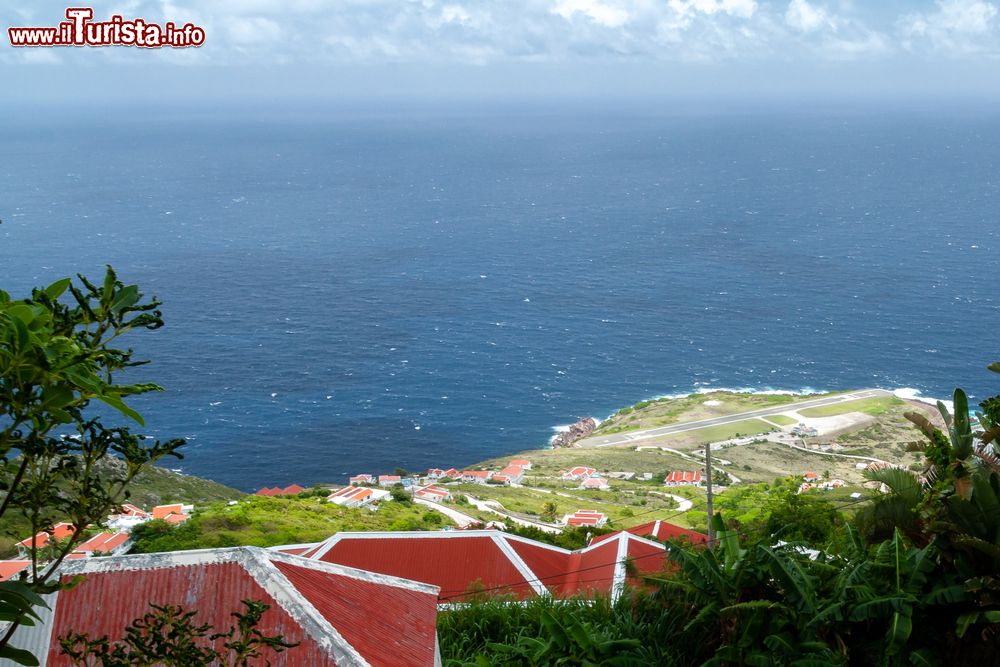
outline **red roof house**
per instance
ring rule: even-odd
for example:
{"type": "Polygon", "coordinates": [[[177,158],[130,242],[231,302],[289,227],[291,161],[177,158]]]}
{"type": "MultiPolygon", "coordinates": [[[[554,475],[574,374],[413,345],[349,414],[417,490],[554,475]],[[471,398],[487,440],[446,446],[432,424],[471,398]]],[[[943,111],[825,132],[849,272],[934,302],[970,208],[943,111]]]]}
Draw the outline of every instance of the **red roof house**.
{"type": "Polygon", "coordinates": [[[5,581],[14,577],[31,565],[31,560],[4,560],[0,561],[0,581],[5,581]]]}
{"type": "Polygon", "coordinates": [[[524,467],[513,465],[509,465],[501,470],[499,474],[509,477],[512,482],[519,482],[523,479],[524,473],[524,467]]]}
{"type": "Polygon", "coordinates": [[[183,514],[183,505],[178,503],[179,504],[163,505],[157,506],[152,509],[152,515],[154,519],[164,519],[171,514],[183,514]]]}
{"type": "Polygon", "coordinates": [[[598,477],[590,477],[585,479],[581,483],[580,488],[585,489],[606,490],[611,487],[606,479],[598,477]]]}
{"type": "Polygon", "coordinates": [[[461,472],[461,480],[478,483],[486,483],[492,474],[490,471],[484,470],[470,470],[461,472]]]}
{"type": "Polygon", "coordinates": [[[562,474],[563,479],[570,480],[579,480],[597,475],[596,469],[584,466],[576,466],[562,474]]]}
{"type": "Polygon", "coordinates": [[[42,549],[50,545],[50,540],[60,541],[70,538],[74,532],[74,525],[66,522],[61,522],[54,525],[51,532],[42,531],[31,537],[27,538],[16,544],[19,552],[22,557],[26,557],[31,550],[33,546],[38,549],[42,549]]]}
{"type": "MultiPolygon", "coordinates": [[[[708,538],[705,534],[678,526],[661,520],[655,520],[626,529],[625,532],[641,537],[665,541],[669,539],[677,539],[686,540],[693,544],[703,544],[708,542],[708,538]]],[[[619,533],[612,533],[594,537],[591,544],[595,544],[605,540],[614,538],[619,533]]]]}
{"type": "Polygon", "coordinates": [[[388,491],[380,490],[368,487],[352,486],[348,486],[332,493],[327,497],[327,501],[337,504],[344,507],[354,508],[366,506],[383,498],[389,495],[388,491]]]}
{"type": "Polygon", "coordinates": [[[384,486],[392,486],[398,483],[401,483],[401,476],[397,475],[378,475],[378,481],[379,485],[384,486]]]}
{"type": "Polygon", "coordinates": [[[374,480],[373,476],[369,474],[359,474],[349,478],[349,485],[371,484],[374,480]]]}
{"type": "MultiPolygon", "coordinates": [[[[186,610],[197,611],[194,623],[209,624],[220,633],[234,626],[233,611],[243,611],[242,599],[258,600],[270,605],[257,628],[266,635],[280,634],[288,642],[298,642],[298,646],[267,656],[274,667],[311,667],[381,665],[388,667],[436,665],[436,587],[252,547],[81,559],[62,565],[61,573],[64,582],[81,573],[85,579],[71,589],[58,591],[47,600],[51,608],[34,627],[18,627],[11,644],[31,648],[51,667],[60,667],[72,664],[59,648],[58,637],[74,632],[119,641],[132,621],[150,611],[150,603],[181,606],[186,610]]],[[[216,648],[223,651],[222,639],[217,639],[216,648]]]]}
{"type": "Polygon", "coordinates": [[[444,502],[452,500],[452,494],[446,489],[440,486],[430,485],[417,490],[414,495],[419,498],[436,502],[444,502]]]}
{"type": "Polygon", "coordinates": [[[571,515],[566,515],[563,519],[563,523],[572,527],[600,527],[606,524],[607,518],[605,514],[591,510],[579,510],[571,515]]]}
{"type": "Polygon", "coordinates": [[[123,516],[144,518],[150,516],[149,513],[134,505],[129,503],[125,503],[119,508],[120,512],[111,516],[123,516]]]}
{"type": "Polygon", "coordinates": [[[700,471],[671,471],[665,479],[665,484],[669,486],[690,485],[697,485],[701,483],[702,477],[700,471]]]}
{"type": "Polygon", "coordinates": [[[523,459],[514,459],[509,462],[508,466],[517,466],[525,470],[531,470],[532,464],[529,460],[523,459]]]}
{"type": "Polygon", "coordinates": [[[442,476],[452,479],[458,479],[461,475],[461,471],[454,468],[449,469],[444,471],[442,476]]]}
{"type": "Polygon", "coordinates": [[[605,541],[574,552],[500,531],[484,530],[467,531],[338,533],[303,555],[308,558],[350,566],[431,583],[440,588],[439,603],[461,601],[476,593],[512,595],[520,599],[549,594],[561,596],[609,594],[617,599],[626,581],[626,561],[632,562],[640,575],[663,570],[666,551],[664,545],[623,532],[605,541]]]}
{"type": "Polygon", "coordinates": [[[131,537],[129,533],[121,532],[101,532],[82,543],[74,549],[74,553],[86,556],[90,556],[98,554],[109,555],[119,555],[127,552],[131,545],[131,537]]]}

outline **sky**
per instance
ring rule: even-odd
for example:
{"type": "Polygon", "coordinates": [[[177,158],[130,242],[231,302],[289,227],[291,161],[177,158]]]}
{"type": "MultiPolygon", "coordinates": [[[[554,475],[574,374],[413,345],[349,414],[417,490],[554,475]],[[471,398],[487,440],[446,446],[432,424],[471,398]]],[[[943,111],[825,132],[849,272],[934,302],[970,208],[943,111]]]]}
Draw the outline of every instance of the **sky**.
{"type": "MultiPolygon", "coordinates": [[[[145,50],[131,47],[14,49],[4,36],[0,54],[0,70],[8,102],[47,102],[125,99],[295,98],[353,96],[620,96],[625,95],[778,97],[815,96],[877,96],[1000,97],[1000,1],[968,0],[209,0],[122,0],[93,3],[96,20],[116,15],[156,22],[193,23],[206,30],[206,42],[201,48],[145,50]]],[[[44,0],[4,0],[0,13],[1,26],[53,26],[64,18],[65,4],[44,0]]]]}

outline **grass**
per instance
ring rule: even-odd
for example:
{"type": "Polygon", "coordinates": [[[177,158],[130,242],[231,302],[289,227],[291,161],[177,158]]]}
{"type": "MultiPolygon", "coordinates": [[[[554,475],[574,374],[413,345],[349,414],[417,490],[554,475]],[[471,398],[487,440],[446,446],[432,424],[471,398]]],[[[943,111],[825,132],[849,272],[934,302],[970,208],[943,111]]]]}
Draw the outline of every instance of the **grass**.
{"type": "MultiPolygon", "coordinates": [[[[649,491],[666,492],[662,484],[662,477],[658,477],[655,484],[629,487],[618,485],[612,480],[612,491],[586,491],[574,487],[558,489],[551,493],[528,488],[470,484],[451,485],[453,494],[471,495],[481,500],[495,500],[511,513],[537,520],[547,502],[556,505],[556,514],[558,518],[581,509],[592,509],[605,513],[614,527],[625,528],[676,513],[676,504],[673,499],[649,491]]],[[[478,517],[481,513],[460,505],[459,510],[478,517]]],[[[497,515],[487,515],[490,520],[504,520],[497,515]]],[[[671,494],[688,496],[671,489],[671,494]]],[[[689,493],[698,494],[699,490],[691,489],[689,493]]]]}
{"type": "Polygon", "coordinates": [[[763,434],[775,430],[772,425],[758,419],[749,419],[736,422],[694,430],[686,434],[697,438],[701,443],[716,442],[737,437],[763,434]]]}
{"type": "Polygon", "coordinates": [[[765,418],[768,422],[772,422],[781,426],[787,426],[797,424],[798,420],[788,416],[784,415],[770,415],[765,418]]]}
{"type": "Polygon", "coordinates": [[[862,399],[812,408],[805,409],[798,411],[802,416],[812,418],[825,417],[845,414],[851,412],[858,412],[873,416],[879,416],[884,414],[894,407],[905,405],[904,401],[894,397],[880,397],[874,398],[862,399]]]}
{"type": "Polygon", "coordinates": [[[173,529],[162,522],[152,522],[136,529],[136,552],[150,552],[238,546],[270,546],[321,541],[340,531],[361,531],[438,529],[453,523],[441,514],[412,503],[383,502],[376,513],[364,508],[343,508],[317,497],[297,497],[283,498],[248,496],[235,505],[219,502],[210,504],[196,510],[191,519],[173,529]]]}

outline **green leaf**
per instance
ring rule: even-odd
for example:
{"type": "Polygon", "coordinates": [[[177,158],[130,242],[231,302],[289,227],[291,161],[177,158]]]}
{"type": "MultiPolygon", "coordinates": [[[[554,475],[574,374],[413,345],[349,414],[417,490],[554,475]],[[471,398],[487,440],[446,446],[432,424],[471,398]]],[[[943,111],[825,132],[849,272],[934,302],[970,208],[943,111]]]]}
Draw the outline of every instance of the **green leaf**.
{"type": "Polygon", "coordinates": [[[47,296],[54,300],[59,298],[64,293],[71,283],[71,278],[64,278],[57,281],[48,286],[44,291],[47,296]]]}
{"type": "Polygon", "coordinates": [[[0,648],[0,658],[5,658],[10,660],[17,664],[29,667],[37,667],[39,663],[38,659],[29,651],[12,647],[9,644],[0,648]]]}
{"type": "Polygon", "coordinates": [[[910,653],[909,658],[910,663],[916,667],[935,667],[939,664],[928,649],[919,649],[910,653]]]}
{"type": "Polygon", "coordinates": [[[887,642],[886,655],[894,655],[900,651],[905,645],[912,631],[912,621],[910,616],[899,612],[895,612],[892,619],[887,635],[887,642]]]}
{"type": "Polygon", "coordinates": [[[129,285],[118,292],[118,294],[111,306],[110,311],[116,315],[125,309],[134,306],[138,301],[140,297],[137,285],[129,285]]]}
{"type": "Polygon", "coordinates": [[[141,425],[145,425],[144,420],[140,414],[128,406],[119,398],[115,396],[105,395],[100,395],[95,398],[114,408],[126,416],[132,419],[141,425]]]}

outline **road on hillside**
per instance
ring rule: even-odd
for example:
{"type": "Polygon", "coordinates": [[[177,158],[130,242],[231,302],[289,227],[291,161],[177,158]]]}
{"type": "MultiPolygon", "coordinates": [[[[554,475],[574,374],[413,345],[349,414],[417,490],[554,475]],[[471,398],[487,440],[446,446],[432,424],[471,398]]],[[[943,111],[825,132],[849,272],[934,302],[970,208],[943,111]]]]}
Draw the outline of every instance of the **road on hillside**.
{"type": "Polygon", "coordinates": [[[845,402],[869,398],[892,397],[892,392],[879,389],[865,389],[845,394],[797,402],[718,417],[675,424],[656,428],[588,438],[578,441],[575,445],[581,447],[607,447],[618,446],[678,433],[731,423],[753,418],[779,414],[787,411],[825,406],[845,402]]]}

